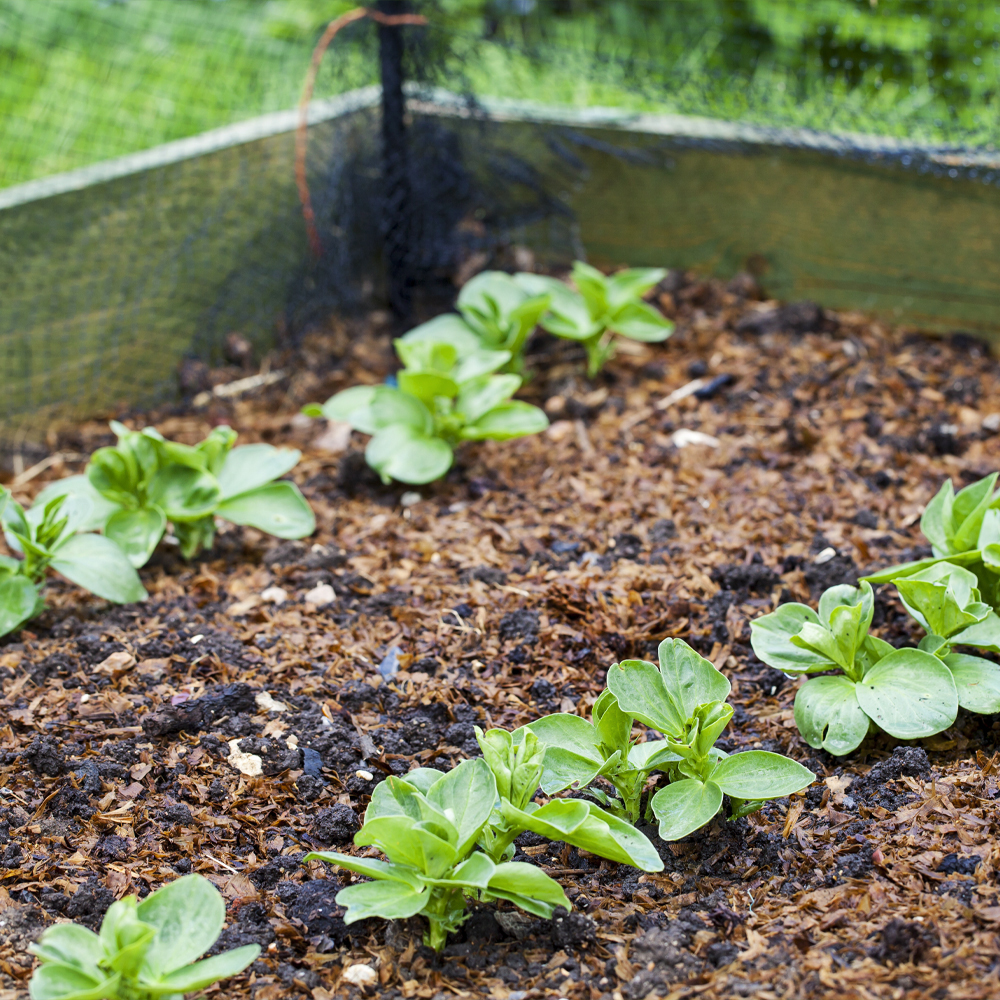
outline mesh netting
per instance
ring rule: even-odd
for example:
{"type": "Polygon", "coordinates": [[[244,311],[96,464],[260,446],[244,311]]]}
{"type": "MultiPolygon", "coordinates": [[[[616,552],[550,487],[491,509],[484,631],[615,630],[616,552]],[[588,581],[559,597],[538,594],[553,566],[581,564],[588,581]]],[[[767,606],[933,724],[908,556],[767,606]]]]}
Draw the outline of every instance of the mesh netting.
{"type": "Polygon", "coordinates": [[[1000,8],[991,3],[746,0],[584,2],[580,0],[378,3],[383,12],[419,11],[426,27],[385,27],[363,19],[338,34],[320,69],[310,113],[307,178],[323,254],[311,254],[294,183],[296,105],[314,46],[329,20],[350,7],[334,0],[189,0],[184,1],[0,0],[0,351],[8,388],[0,405],[0,440],[7,452],[26,451],[52,421],[155,403],[177,392],[175,372],[185,354],[214,361],[228,332],[239,331],[263,352],[280,331],[293,338],[331,314],[387,301],[404,324],[448,306],[460,281],[481,267],[556,266],[583,255],[595,262],[697,267],[725,275],[749,267],[772,295],[875,311],[931,329],[995,333],[1000,302],[1000,159],[996,159],[1000,8]]]}

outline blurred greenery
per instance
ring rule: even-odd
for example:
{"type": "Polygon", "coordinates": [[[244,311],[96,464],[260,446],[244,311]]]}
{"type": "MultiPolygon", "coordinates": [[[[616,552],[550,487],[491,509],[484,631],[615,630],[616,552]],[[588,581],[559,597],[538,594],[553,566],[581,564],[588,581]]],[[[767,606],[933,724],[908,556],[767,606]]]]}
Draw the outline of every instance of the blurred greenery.
{"type": "MultiPolygon", "coordinates": [[[[706,115],[761,123],[896,135],[935,143],[989,145],[998,141],[997,101],[1000,85],[1000,4],[981,0],[475,0],[414,0],[435,26],[415,48],[415,74],[440,84],[483,94],[585,106],[602,105],[706,115]]],[[[155,145],[296,103],[314,42],[328,20],[355,5],[345,0],[0,0],[0,187],[155,145]]],[[[315,92],[320,97],[376,81],[371,27],[355,24],[328,54],[315,92]]]]}

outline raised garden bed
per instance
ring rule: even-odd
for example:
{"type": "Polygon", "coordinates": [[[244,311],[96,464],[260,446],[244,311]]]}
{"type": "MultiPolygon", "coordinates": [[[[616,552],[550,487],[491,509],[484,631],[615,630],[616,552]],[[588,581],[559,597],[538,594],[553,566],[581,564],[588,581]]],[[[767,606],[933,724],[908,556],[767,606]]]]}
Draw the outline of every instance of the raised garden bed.
{"type": "MultiPolygon", "coordinates": [[[[306,455],[293,474],[317,513],[318,534],[304,543],[279,543],[235,526],[220,534],[214,550],[189,567],[163,548],[141,572],[150,600],[116,609],[65,584],[49,584],[49,612],[0,644],[4,724],[0,729],[0,999],[22,998],[32,966],[24,946],[60,915],[95,926],[115,896],[146,893],[185,871],[206,874],[226,896],[230,921],[217,949],[258,941],[266,950],[248,973],[219,987],[225,997],[327,997],[355,989],[344,969],[363,964],[375,970],[379,997],[714,997],[987,997],[997,994],[997,721],[963,712],[948,733],[903,747],[883,736],[842,761],[804,745],[791,718],[795,684],[751,655],[748,622],[792,597],[807,601],[861,571],[924,555],[916,520],[945,476],[962,485],[1000,467],[995,361],[968,339],[934,340],[801,305],[782,309],[752,300],[749,280],[723,286],[673,275],[660,304],[679,321],[676,335],[663,346],[630,346],[595,383],[582,380],[582,353],[562,341],[539,341],[524,398],[545,406],[554,425],[537,438],[467,447],[445,482],[417,491],[383,487],[344,438],[297,414],[302,403],[389,373],[394,360],[383,316],[309,335],[295,376],[248,401],[148,417],[172,439],[198,441],[215,423],[230,422],[245,439],[297,445],[306,455]],[[538,864],[564,885],[575,910],[546,922],[507,908],[480,907],[440,958],[422,947],[412,925],[369,920],[346,928],[333,898],[343,883],[327,865],[299,861],[309,850],[347,846],[377,780],[420,763],[440,766],[478,753],[472,725],[515,727],[550,711],[582,712],[602,689],[607,666],[626,656],[650,657],[664,636],[683,637],[731,677],[736,714],[721,747],[779,750],[819,775],[806,793],[660,848],[665,871],[648,876],[527,835],[516,858],[538,864]],[[674,395],[696,377],[702,392],[674,395]]],[[[105,424],[93,424],[55,445],[62,457],[20,489],[24,500],[56,472],[77,471],[69,458],[109,442],[105,424]]],[[[896,643],[910,638],[911,621],[885,587],[879,592],[874,631],[896,643]]]]}

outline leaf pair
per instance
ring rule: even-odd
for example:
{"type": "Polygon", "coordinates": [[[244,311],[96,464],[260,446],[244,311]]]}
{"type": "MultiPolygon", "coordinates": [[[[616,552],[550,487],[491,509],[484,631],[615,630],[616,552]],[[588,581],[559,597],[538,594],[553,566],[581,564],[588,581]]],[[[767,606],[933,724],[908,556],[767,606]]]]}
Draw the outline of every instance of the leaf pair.
{"type": "Polygon", "coordinates": [[[259,945],[249,945],[200,961],[194,961],[217,940],[225,919],[225,906],[219,892],[201,875],[188,875],[167,885],[138,902],[133,896],[112,904],[105,915],[99,935],[80,925],[62,922],[46,929],[37,943],[28,947],[41,961],[28,986],[31,1000],[170,1000],[204,988],[243,970],[260,955],[259,945]]]}
{"type": "Polygon", "coordinates": [[[624,820],[605,811],[593,802],[577,799],[555,799],[544,805],[535,804],[532,799],[544,774],[547,749],[530,728],[522,728],[512,733],[497,728],[484,732],[476,726],[476,734],[486,762],[497,781],[498,802],[480,839],[480,846],[497,862],[513,851],[512,842],[522,832],[529,830],[552,840],[559,840],[602,857],[649,871],[662,870],[662,861],[650,841],[624,820]]]}
{"type": "Polygon", "coordinates": [[[653,268],[626,269],[609,276],[578,260],[573,266],[572,279],[577,288],[575,292],[555,279],[533,274],[517,274],[514,281],[527,292],[550,296],[549,307],[539,320],[543,328],[556,336],[581,342],[587,351],[589,376],[594,377],[614,353],[613,333],[640,342],[661,342],[672,334],[674,326],[653,307],[642,301],[642,296],[665,276],[665,270],[653,268]]]}
{"type": "MultiPolygon", "coordinates": [[[[861,743],[873,725],[900,739],[914,739],[939,733],[954,722],[958,708],[958,692],[950,668],[936,655],[923,649],[896,649],[879,638],[867,634],[872,618],[874,599],[870,584],[864,581],[858,589],[845,585],[828,589],[820,599],[819,614],[803,604],[789,603],[751,623],[751,644],[758,659],[792,676],[838,670],[841,674],[810,679],[797,692],[794,709],[796,723],[807,744],[839,756],[851,752],[861,743]]],[[[931,602],[924,605],[932,615],[950,614],[931,602]]],[[[924,590],[914,590],[915,597],[924,603],[924,590]]]]}
{"type": "Polygon", "coordinates": [[[48,486],[39,496],[36,505],[58,496],[82,497],[91,503],[90,529],[99,529],[120,547],[135,568],[146,563],[171,522],[185,558],[191,558],[214,541],[215,516],[283,538],[302,538],[315,530],[315,520],[310,507],[294,483],[277,480],[297,464],[300,452],[259,443],[233,448],[237,434],[229,427],[217,427],[195,447],[165,440],[152,428],[134,432],[114,421],[112,425],[119,439],[117,446],[99,449],[92,457],[85,475],[69,477],[48,486]]]}
{"type": "Polygon", "coordinates": [[[90,514],[90,503],[84,498],[55,497],[26,511],[10,497],[9,491],[0,489],[0,515],[6,540],[10,548],[23,558],[0,557],[0,636],[15,630],[44,609],[41,588],[48,570],[53,569],[74,583],[111,602],[124,603],[143,600],[147,595],[134,569],[112,541],[92,533],[79,533],[86,527],[90,514]]]}
{"type": "Polygon", "coordinates": [[[556,906],[571,907],[560,885],[531,864],[510,862],[497,864],[484,853],[472,852],[492,813],[497,797],[496,781],[485,759],[466,760],[446,774],[422,767],[401,778],[390,778],[376,786],[361,829],[354,839],[359,846],[374,845],[388,858],[386,862],[331,852],[310,853],[305,860],[322,859],[375,880],[350,886],[338,892],[337,902],[346,907],[345,923],[376,916],[395,920],[423,913],[429,925],[424,942],[439,951],[444,947],[448,933],[458,928],[465,919],[465,896],[486,900],[504,899],[537,916],[550,917],[556,906]]]}
{"type": "Polygon", "coordinates": [[[444,475],[452,465],[454,448],[463,440],[504,440],[540,432],[549,425],[543,410],[511,398],[522,383],[518,374],[493,374],[511,359],[511,351],[486,349],[457,316],[442,316],[416,329],[394,343],[405,366],[397,375],[398,388],[383,386],[356,386],[338,393],[320,407],[309,405],[303,412],[349,422],[354,429],[372,436],[366,448],[366,461],[387,484],[393,479],[412,484],[428,483],[444,475]]]}

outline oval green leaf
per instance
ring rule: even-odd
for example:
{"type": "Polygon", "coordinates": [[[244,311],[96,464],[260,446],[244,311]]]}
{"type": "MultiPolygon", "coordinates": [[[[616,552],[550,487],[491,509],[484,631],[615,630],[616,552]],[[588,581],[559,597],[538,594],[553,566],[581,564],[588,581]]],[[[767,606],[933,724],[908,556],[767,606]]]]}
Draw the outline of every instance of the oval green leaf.
{"type": "Polygon", "coordinates": [[[719,786],[724,794],[743,799],[764,800],[790,795],[807,787],[815,780],[815,774],[797,762],[781,755],[766,751],[752,750],[733,754],[720,761],[711,774],[710,780],[719,786]]]}
{"type": "Polygon", "coordinates": [[[836,757],[852,752],[862,741],[869,731],[869,719],[859,704],[854,683],[844,675],[819,677],[808,680],[797,692],[794,705],[794,718],[801,735],[811,747],[825,749],[836,757]]]}
{"type": "Polygon", "coordinates": [[[674,782],[658,790],[652,797],[651,804],[654,814],[659,822],[659,836],[666,841],[678,840],[697,830],[708,822],[718,813],[723,801],[723,793],[720,787],[712,782],[702,782],[689,778],[674,782]]]}
{"type": "Polygon", "coordinates": [[[955,720],[958,708],[958,696],[955,682],[948,667],[937,657],[918,649],[899,649],[877,662],[856,686],[857,700],[864,712],[887,733],[899,739],[913,739],[930,736],[947,729],[955,720]]]}
{"type": "Polygon", "coordinates": [[[959,705],[969,711],[982,714],[992,714],[1000,712],[1000,665],[979,657],[964,654],[952,653],[944,657],[943,661],[951,672],[955,682],[959,705]]]}
{"type": "Polygon", "coordinates": [[[237,524],[252,526],[279,538],[292,539],[307,537],[315,531],[315,517],[310,506],[295,484],[288,481],[277,481],[225,500],[215,510],[216,515],[237,524]]]}
{"type": "Polygon", "coordinates": [[[143,566],[149,559],[163,535],[166,528],[166,517],[159,507],[153,506],[133,510],[119,509],[109,517],[104,529],[105,536],[115,543],[122,551],[133,567],[138,568],[143,566]]]}
{"type": "Polygon", "coordinates": [[[122,604],[145,600],[147,594],[132,564],[119,547],[111,539],[98,535],[89,533],[71,536],[57,549],[51,562],[51,567],[72,582],[109,601],[122,604]]]}
{"type": "Polygon", "coordinates": [[[391,426],[377,432],[369,442],[365,453],[368,464],[377,471],[386,483],[393,479],[406,483],[419,485],[433,481],[444,475],[451,466],[453,459],[452,448],[443,440],[421,432],[409,426],[400,424],[391,426]]]}

